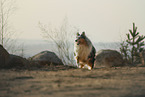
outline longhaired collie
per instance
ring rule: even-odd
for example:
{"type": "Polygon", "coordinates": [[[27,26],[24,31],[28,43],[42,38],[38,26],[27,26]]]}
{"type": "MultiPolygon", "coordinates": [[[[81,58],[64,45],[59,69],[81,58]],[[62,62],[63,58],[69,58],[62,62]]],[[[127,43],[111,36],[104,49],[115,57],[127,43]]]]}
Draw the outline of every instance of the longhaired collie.
{"type": "Polygon", "coordinates": [[[92,44],[92,43],[85,34],[85,32],[82,32],[81,36],[78,32],[77,35],[74,46],[74,54],[77,65],[79,68],[88,68],[86,69],[90,70],[94,67],[95,55],[96,51],[93,45],[92,44]]]}

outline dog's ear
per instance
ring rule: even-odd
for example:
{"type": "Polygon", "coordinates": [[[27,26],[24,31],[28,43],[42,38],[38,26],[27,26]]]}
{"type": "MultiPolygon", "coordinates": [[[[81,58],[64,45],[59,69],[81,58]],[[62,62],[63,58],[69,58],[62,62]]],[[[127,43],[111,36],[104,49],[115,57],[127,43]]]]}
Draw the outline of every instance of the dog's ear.
{"type": "Polygon", "coordinates": [[[77,32],[77,36],[80,36],[79,32],[77,32]]]}
{"type": "Polygon", "coordinates": [[[85,32],[81,32],[83,33],[81,35],[85,36],[85,32]]]}

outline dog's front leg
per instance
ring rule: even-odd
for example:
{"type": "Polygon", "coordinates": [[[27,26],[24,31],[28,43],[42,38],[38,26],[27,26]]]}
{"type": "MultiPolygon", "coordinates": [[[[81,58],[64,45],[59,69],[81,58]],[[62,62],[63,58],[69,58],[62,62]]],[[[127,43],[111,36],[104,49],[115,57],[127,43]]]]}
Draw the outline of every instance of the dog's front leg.
{"type": "Polygon", "coordinates": [[[79,56],[76,56],[75,58],[77,67],[80,67],[79,60],[79,56]]]}

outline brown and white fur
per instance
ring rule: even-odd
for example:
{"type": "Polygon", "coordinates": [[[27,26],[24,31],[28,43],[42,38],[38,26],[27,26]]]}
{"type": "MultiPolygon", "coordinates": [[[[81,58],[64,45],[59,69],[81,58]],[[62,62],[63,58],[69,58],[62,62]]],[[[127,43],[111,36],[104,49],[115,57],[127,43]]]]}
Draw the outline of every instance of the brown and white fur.
{"type": "Polygon", "coordinates": [[[74,53],[75,59],[78,67],[81,68],[88,68],[86,69],[91,70],[94,66],[95,55],[96,51],[94,47],[91,42],[85,34],[85,32],[82,32],[81,36],[78,32],[77,35],[77,39],[75,40],[74,53]]]}

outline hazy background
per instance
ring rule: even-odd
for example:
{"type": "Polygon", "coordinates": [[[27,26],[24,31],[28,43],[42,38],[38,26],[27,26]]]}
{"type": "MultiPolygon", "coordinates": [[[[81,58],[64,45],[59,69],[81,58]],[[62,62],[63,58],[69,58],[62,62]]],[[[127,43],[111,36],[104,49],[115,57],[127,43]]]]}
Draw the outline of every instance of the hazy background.
{"type": "MultiPolygon", "coordinates": [[[[125,38],[126,33],[128,33],[128,29],[132,29],[132,24],[134,21],[136,25],[140,34],[145,35],[145,0],[16,0],[16,4],[17,10],[16,10],[14,15],[11,16],[11,23],[16,31],[17,33],[21,33],[19,37],[21,39],[27,40],[28,41],[23,44],[27,45],[30,40],[43,40],[41,34],[41,32],[38,26],[38,22],[40,22],[44,24],[51,24],[54,26],[59,26],[65,17],[67,17],[70,25],[71,25],[78,28],[80,32],[82,31],[86,31],[86,33],[93,43],[102,42],[119,42],[125,38]]],[[[38,41],[36,42],[37,45],[38,41]]]]}

